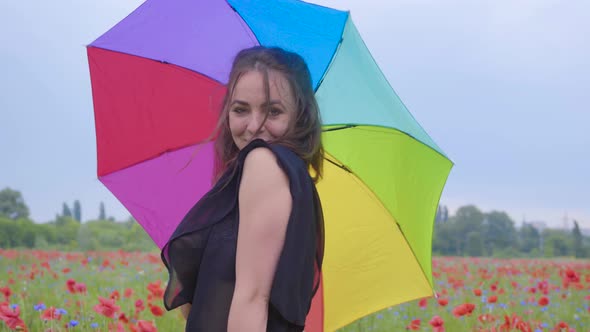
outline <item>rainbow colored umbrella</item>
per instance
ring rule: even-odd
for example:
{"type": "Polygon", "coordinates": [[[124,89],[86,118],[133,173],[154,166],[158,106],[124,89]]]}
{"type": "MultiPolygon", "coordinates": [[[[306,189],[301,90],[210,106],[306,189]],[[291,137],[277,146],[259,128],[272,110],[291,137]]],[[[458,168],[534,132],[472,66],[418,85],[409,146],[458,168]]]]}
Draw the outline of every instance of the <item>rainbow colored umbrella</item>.
{"type": "Polygon", "coordinates": [[[306,331],[332,331],[386,307],[433,294],[431,267],[431,244],[435,211],[452,163],[411,115],[386,80],[362,40],[348,12],[341,11],[293,0],[147,0],[132,13],[88,46],[97,139],[98,177],[121,202],[161,248],[186,213],[211,186],[213,163],[212,143],[203,143],[213,130],[233,58],[239,50],[256,45],[277,46],[302,54],[309,66],[325,126],[323,139],[327,153],[324,178],[318,185],[325,216],[326,245],[321,287],[314,299],[306,327],[306,331]],[[194,160],[181,172],[198,145],[202,145],[194,160]]]}

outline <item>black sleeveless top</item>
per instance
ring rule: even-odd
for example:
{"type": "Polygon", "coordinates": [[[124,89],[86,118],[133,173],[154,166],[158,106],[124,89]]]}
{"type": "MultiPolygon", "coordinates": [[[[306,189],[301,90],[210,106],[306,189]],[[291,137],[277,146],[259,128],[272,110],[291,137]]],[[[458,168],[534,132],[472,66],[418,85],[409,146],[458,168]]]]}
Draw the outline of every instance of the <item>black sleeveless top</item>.
{"type": "Polygon", "coordinates": [[[164,296],[164,306],[168,311],[186,303],[192,304],[186,325],[186,332],[225,332],[235,284],[235,267],[239,217],[238,194],[245,156],[256,147],[267,147],[275,154],[279,165],[288,176],[292,200],[292,208],[286,231],[284,245],[277,266],[271,289],[268,312],[267,331],[277,332],[288,331],[302,331],[311,305],[311,301],[319,285],[324,245],[323,218],[319,196],[303,160],[292,151],[284,146],[267,143],[257,138],[240,151],[233,167],[225,173],[210,191],[201,198],[186,215],[162,250],[161,257],[169,272],[169,280],[164,296]]]}

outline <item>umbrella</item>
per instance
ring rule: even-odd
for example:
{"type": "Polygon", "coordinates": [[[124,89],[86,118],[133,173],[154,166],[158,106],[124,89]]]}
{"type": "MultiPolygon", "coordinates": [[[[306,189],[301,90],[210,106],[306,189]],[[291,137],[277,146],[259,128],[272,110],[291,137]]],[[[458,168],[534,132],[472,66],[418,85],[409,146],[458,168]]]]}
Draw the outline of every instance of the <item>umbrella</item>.
{"type": "Polygon", "coordinates": [[[212,142],[205,142],[215,124],[233,58],[240,49],[257,45],[278,46],[301,54],[308,63],[325,127],[323,141],[327,153],[323,180],[318,185],[325,216],[325,255],[320,289],[314,298],[306,325],[306,331],[333,331],[367,315],[396,304],[432,295],[431,250],[434,215],[452,163],[412,116],[391,87],[375,62],[352,21],[350,13],[294,0],[148,0],[87,47],[92,87],[97,141],[98,178],[129,211],[161,248],[188,210],[210,189],[213,170],[212,142]],[[198,145],[199,151],[184,170],[187,163],[198,145]]]}

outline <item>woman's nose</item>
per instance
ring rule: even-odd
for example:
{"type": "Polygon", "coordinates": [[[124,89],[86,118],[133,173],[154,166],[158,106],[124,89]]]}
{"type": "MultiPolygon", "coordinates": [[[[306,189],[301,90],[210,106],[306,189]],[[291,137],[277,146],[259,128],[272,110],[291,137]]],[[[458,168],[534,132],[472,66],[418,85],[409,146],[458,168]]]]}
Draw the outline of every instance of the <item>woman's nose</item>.
{"type": "Polygon", "coordinates": [[[264,131],[264,126],[261,127],[265,119],[265,114],[261,112],[253,112],[249,122],[248,125],[248,129],[253,135],[260,128],[260,132],[264,131]]]}

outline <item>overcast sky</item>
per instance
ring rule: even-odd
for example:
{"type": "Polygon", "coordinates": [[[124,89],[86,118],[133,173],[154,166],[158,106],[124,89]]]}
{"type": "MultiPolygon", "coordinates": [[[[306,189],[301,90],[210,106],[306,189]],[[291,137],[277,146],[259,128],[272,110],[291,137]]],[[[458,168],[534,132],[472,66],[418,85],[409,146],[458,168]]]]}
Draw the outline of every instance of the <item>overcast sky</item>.
{"type": "MultiPolygon", "coordinates": [[[[518,224],[524,219],[544,221],[553,226],[562,226],[566,212],[570,220],[577,219],[583,227],[590,228],[590,113],[588,98],[590,94],[590,20],[590,2],[583,0],[562,1],[558,0],[434,1],[423,0],[379,1],[323,1],[312,2],[350,11],[354,22],[386,77],[415,118],[455,163],[440,201],[452,211],[465,204],[475,204],[485,212],[492,210],[507,211],[518,224]]],[[[9,187],[21,191],[36,222],[47,222],[61,212],[62,202],[82,201],[83,220],[97,218],[100,200],[106,203],[107,214],[125,220],[130,214],[96,178],[96,146],[89,73],[85,47],[143,2],[136,0],[63,0],[41,1],[0,1],[0,188],[9,187]]]]}

